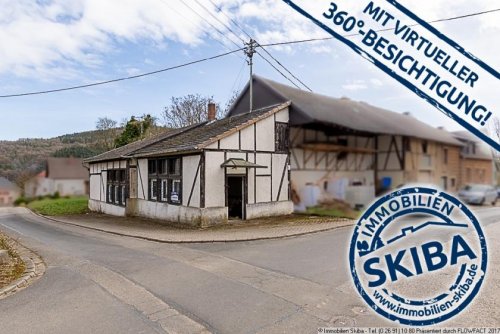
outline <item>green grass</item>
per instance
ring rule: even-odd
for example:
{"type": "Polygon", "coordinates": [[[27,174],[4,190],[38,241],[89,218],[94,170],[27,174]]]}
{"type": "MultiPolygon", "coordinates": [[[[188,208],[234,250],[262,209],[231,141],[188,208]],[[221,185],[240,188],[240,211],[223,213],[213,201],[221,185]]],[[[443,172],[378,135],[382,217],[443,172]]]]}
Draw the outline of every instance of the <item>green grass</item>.
{"type": "Polygon", "coordinates": [[[40,214],[51,216],[80,214],[88,213],[88,197],[73,197],[71,198],[47,199],[37,200],[32,202],[27,205],[32,210],[40,214]]]}
{"type": "Polygon", "coordinates": [[[320,216],[324,216],[342,218],[357,219],[359,216],[359,212],[355,211],[347,212],[341,211],[343,210],[333,208],[329,209],[327,209],[319,207],[311,207],[306,210],[307,214],[315,215],[320,216]]]}

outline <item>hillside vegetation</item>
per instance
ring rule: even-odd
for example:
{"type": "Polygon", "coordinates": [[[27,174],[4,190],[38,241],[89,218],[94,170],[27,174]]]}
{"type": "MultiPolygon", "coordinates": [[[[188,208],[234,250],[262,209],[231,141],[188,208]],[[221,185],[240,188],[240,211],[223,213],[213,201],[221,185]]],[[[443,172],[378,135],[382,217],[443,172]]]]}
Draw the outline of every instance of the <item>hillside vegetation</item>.
{"type": "Polygon", "coordinates": [[[96,155],[108,150],[102,139],[111,136],[111,131],[116,132],[116,128],[112,130],[99,130],[70,134],[48,139],[21,139],[14,141],[0,141],[0,176],[4,176],[10,180],[15,181],[24,173],[35,173],[43,169],[43,161],[48,157],[74,157],[85,158],[96,155]]]}

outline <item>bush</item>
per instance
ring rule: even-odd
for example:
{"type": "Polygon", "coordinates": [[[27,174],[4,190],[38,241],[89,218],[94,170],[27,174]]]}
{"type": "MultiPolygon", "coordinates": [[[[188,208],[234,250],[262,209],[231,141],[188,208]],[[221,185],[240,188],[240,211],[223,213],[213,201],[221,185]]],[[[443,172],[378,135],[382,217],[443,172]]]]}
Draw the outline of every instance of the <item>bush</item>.
{"type": "Polygon", "coordinates": [[[28,202],[26,198],[22,196],[18,198],[12,203],[16,206],[19,206],[23,204],[27,204],[28,202]]]}
{"type": "Polygon", "coordinates": [[[61,198],[60,194],[57,190],[52,196],[49,197],[52,199],[57,199],[61,198]]]}

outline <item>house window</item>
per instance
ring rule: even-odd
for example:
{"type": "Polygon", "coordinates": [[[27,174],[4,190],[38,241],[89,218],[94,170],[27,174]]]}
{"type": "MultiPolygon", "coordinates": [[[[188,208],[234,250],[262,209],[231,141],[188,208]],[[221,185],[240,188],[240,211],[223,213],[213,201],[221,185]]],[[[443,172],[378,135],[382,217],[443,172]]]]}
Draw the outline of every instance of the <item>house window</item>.
{"type": "Polygon", "coordinates": [[[448,164],[448,150],[449,149],[445,148],[443,150],[443,160],[444,164],[448,164]]]}
{"type": "Polygon", "coordinates": [[[284,153],[288,153],[289,149],[289,128],[288,123],[276,122],[275,125],[275,151],[277,152],[284,153]]]}
{"type": "Polygon", "coordinates": [[[422,144],[422,153],[427,154],[428,152],[428,143],[427,141],[423,141],[422,144]]]}
{"type": "Polygon", "coordinates": [[[181,157],[176,157],[174,158],[168,158],[149,160],[148,164],[149,178],[149,200],[154,201],[166,202],[170,204],[180,205],[182,202],[182,188],[181,157]]]}
{"type": "Polygon", "coordinates": [[[107,170],[107,203],[122,206],[126,206],[126,201],[128,189],[126,173],[126,169],[116,169],[112,170],[107,170]]]}
{"type": "Polygon", "coordinates": [[[451,187],[454,188],[455,188],[456,184],[456,179],[455,178],[451,178],[451,187]]]}

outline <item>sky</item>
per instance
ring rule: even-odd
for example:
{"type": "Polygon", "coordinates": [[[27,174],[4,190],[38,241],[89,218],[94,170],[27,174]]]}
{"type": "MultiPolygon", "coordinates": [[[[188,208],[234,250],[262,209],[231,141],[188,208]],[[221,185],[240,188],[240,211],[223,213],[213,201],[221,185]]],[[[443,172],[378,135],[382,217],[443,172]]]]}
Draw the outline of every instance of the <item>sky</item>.
{"type": "MultiPolygon", "coordinates": [[[[0,0],[0,95],[15,94],[56,89],[134,75],[174,66],[238,49],[248,37],[240,28],[253,37],[261,44],[290,41],[328,36],[322,30],[295,12],[281,0],[20,0],[16,1],[0,0]]],[[[231,55],[151,76],[94,87],[48,94],[6,98],[0,98],[0,140],[15,140],[21,138],[45,138],[94,129],[98,117],[108,117],[120,122],[134,115],[150,114],[159,118],[172,97],[196,94],[211,96],[223,106],[234,92],[243,88],[249,78],[249,70],[241,51],[231,55]]],[[[405,112],[433,126],[443,126],[448,130],[461,130],[460,126],[422,100],[340,42],[332,40],[266,48],[269,52],[315,92],[335,97],[346,97],[397,112],[405,112]]],[[[500,11],[479,16],[433,24],[440,31],[495,69],[500,68],[500,11]]],[[[429,21],[500,8],[499,0],[399,0],[423,20],[429,21]]],[[[257,55],[253,69],[256,74],[287,84],[291,83],[257,55]]]]}

